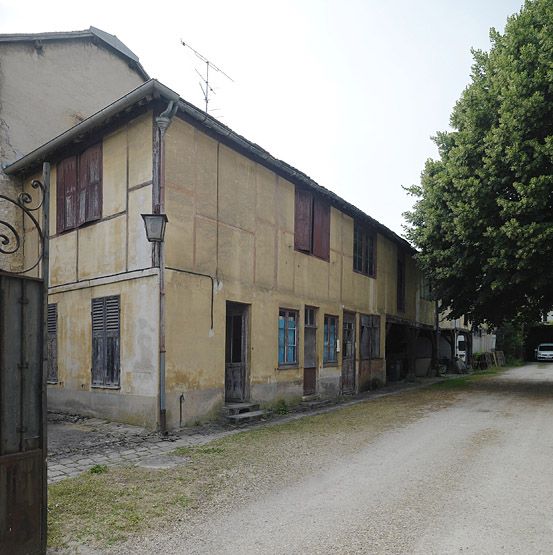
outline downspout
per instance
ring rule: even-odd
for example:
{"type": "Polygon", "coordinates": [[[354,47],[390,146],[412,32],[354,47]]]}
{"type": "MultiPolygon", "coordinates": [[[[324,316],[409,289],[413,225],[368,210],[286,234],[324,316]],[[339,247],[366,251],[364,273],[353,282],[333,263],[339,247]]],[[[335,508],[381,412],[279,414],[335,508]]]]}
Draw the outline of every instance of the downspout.
{"type": "MultiPolygon", "coordinates": [[[[164,243],[160,242],[158,247],[159,275],[159,432],[163,435],[167,434],[166,403],[166,348],[165,341],[166,337],[165,328],[165,281],[164,277],[165,267],[164,243]]],[[[155,122],[158,146],[157,152],[159,157],[157,166],[158,176],[158,210],[160,214],[165,214],[165,141],[164,143],[165,134],[178,108],[178,103],[175,101],[170,101],[165,111],[155,118],[155,122]]]]}

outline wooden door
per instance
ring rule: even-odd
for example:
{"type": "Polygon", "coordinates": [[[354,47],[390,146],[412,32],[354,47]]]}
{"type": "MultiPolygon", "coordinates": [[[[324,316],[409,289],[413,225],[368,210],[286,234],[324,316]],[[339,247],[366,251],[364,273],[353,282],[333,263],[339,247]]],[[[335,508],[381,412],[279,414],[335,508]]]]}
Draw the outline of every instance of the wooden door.
{"type": "Polygon", "coordinates": [[[303,391],[303,396],[314,395],[317,390],[317,372],[316,339],[316,308],[310,307],[305,307],[304,330],[304,368],[303,391]]]}
{"type": "Polygon", "coordinates": [[[247,305],[227,302],[226,327],[226,344],[225,367],[225,402],[244,402],[247,398],[246,378],[247,374],[248,330],[248,309],[247,305]]]}
{"type": "Polygon", "coordinates": [[[344,313],[343,326],[342,366],[342,393],[353,393],[355,389],[355,314],[349,313],[344,313]]]}

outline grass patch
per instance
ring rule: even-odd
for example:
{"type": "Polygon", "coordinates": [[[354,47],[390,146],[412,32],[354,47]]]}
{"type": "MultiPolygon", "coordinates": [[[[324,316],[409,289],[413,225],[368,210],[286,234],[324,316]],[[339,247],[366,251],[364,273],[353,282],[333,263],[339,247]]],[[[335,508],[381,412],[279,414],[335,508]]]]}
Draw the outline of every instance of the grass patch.
{"type": "Polygon", "coordinates": [[[102,474],[108,471],[108,469],[107,465],[103,464],[96,464],[89,469],[89,473],[94,474],[102,474]]]}
{"type": "Polygon", "coordinates": [[[199,445],[201,446],[181,447],[176,449],[171,453],[177,455],[182,456],[205,455],[220,454],[224,453],[224,448],[220,447],[205,445],[199,445]]]}
{"type": "Polygon", "coordinates": [[[456,395],[430,388],[386,397],[341,408],[331,412],[233,434],[205,445],[176,449],[174,454],[191,457],[189,463],[169,469],[155,470],[136,467],[110,467],[109,472],[89,473],[51,485],[49,489],[49,547],[60,548],[84,544],[99,550],[153,530],[159,531],[177,519],[185,523],[218,507],[232,507],[238,497],[242,504],[246,498],[256,498],[275,487],[285,487],[300,478],[317,472],[327,464],[335,464],[337,456],[347,458],[365,447],[382,433],[408,424],[430,411],[435,411],[452,403],[456,395]]]}
{"type": "Polygon", "coordinates": [[[505,367],[494,367],[484,370],[475,371],[474,373],[462,375],[454,378],[450,378],[432,385],[433,388],[445,390],[455,390],[468,388],[475,383],[483,379],[500,374],[509,369],[506,365],[505,367]]]}

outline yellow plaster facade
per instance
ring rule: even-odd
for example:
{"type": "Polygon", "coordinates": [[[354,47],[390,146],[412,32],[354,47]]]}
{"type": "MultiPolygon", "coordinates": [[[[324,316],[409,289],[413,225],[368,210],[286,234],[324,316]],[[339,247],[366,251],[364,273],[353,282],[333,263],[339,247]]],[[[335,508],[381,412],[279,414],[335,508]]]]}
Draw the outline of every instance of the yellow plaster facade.
{"type": "MultiPolygon", "coordinates": [[[[167,421],[169,429],[217,416],[225,401],[229,303],[239,303],[246,309],[246,398],[268,406],[281,399],[296,403],[304,393],[304,309],[316,308],[316,392],[330,397],[341,393],[343,377],[342,352],[334,363],[323,364],[324,315],[338,316],[338,341],[343,344],[344,313],[353,314],[355,335],[355,391],[386,382],[387,331],[391,322],[431,328],[434,323],[434,303],[420,299],[420,276],[405,244],[376,231],[376,278],[353,271],[354,218],[333,204],[330,209],[330,252],[328,262],[294,249],[295,184],[176,116],[165,134],[163,169],[159,194],[169,221],[165,241],[165,317],[167,421]],[[278,342],[280,309],[297,310],[297,364],[279,368],[278,342]],[[361,315],[379,316],[379,356],[362,366],[360,359],[361,315]],[[397,311],[397,276],[399,256],[405,259],[405,311],[397,311]]],[[[154,427],[158,425],[159,393],[160,277],[151,245],[146,240],[141,214],[153,212],[156,195],[154,129],[155,114],[150,110],[98,139],[102,142],[103,207],[101,220],[58,234],[56,227],[56,166],[52,166],[50,228],[50,302],[58,305],[58,381],[49,387],[50,407],[154,427]],[[91,300],[112,295],[120,296],[120,343],[121,373],[119,386],[106,388],[91,386],[92,333],[91,300]]],[[[29,261],[39,250],[30,233],[23,252],[29,261]]]]}

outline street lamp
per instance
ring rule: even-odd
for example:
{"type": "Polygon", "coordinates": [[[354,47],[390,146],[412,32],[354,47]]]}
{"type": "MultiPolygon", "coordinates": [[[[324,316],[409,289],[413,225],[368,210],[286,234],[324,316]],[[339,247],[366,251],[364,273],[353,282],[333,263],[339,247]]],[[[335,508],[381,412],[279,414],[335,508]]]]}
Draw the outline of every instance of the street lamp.
{"type": "Polygon", "coordinates": [[[165,337],[165,288],[164,273],[165,269],[164,250],[164,239],[166,224],[168,220],[166,214],[141,214],[144,221],[147,238],[148,241],[157,245],[159,260],[159,391],[158,395],[159,403],[159,432],[164,435],[167,433],[166,410],[165,361],[166,356],[165,337]]]}
{"type": "Polygon", "coordinates": [[[168,219],[166,214],[141,214],[144,222],[148,242],[156,242],[160,243],[164,241],[165,230],[168,219]]]}

